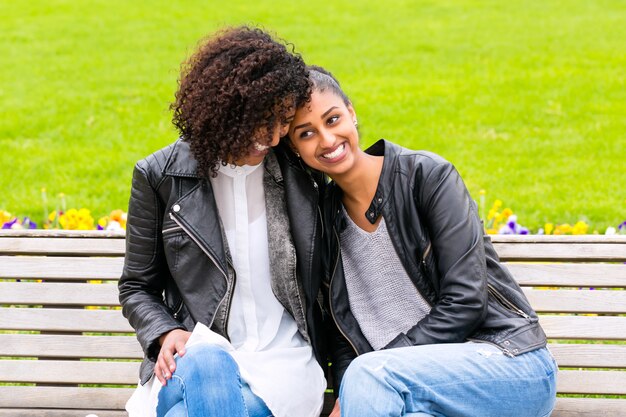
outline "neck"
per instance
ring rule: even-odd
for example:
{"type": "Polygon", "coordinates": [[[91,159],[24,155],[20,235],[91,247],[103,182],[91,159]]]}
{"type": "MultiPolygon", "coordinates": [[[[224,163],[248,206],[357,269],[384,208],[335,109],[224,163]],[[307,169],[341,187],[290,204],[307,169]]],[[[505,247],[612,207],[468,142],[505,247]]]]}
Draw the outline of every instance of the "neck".
{"type": "Polygon", "coordinates": [[[376,191],[383,163],[383,157],[370,155],[362,151],[354,166],[348,171],[342,174],[331,176],[343,192],[344,204],[349,203],[359,203],[369,205],[376,191]]]}

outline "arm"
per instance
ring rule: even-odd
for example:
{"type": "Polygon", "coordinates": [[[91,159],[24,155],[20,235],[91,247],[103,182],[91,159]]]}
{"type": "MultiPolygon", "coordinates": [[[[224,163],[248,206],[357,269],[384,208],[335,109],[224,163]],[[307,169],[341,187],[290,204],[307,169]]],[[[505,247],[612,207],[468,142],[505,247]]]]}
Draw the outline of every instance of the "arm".
{"type": "Polygon", "coordinates": [[[123,314],[135,330],[139,341],[147,358],[155,362],[161,349],[159,338],[175,329],[183,329],[183,325],[173,318],[172,313],[163,300],[163,296],[166,280],[171,279],[163,251],[161,236],[161,227],[163,212],[156,190],[152,186],[146,170],[145,162],[141,162],[134,168],[126,234],[126,254],[123,271],[119,283],[119,296],[123,314]]]}
{"type": "Polygon", "coordinates": [[[424,225],[431,242],[431,250],[424,260],[426,275],[437,285],[438,301],[432,308],[428,315],[405,334],[400,334],[386,347],[394,347],[440,343],[462,342],[482,323],[487,312],[487,280],[482,227],[478,218],[474,204],[459,174],[451,164],[446,162],[439,162],[428,172],[424,173],[425,179],[415,185],[415,201],[418,208],[420,220],[424,225]]]}

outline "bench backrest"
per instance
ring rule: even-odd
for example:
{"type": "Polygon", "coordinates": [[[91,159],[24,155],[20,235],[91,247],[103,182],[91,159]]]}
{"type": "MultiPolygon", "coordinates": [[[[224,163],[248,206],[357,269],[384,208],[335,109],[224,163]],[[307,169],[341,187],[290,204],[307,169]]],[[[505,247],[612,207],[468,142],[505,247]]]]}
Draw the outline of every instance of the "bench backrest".
{"type": "MultiPolygon", "coordinates": [[[[28,232],[1,231],[0,236],[0,417],[14,416],[83,417],[91,412],[101,417],[124,416],[124,405],[137,382],[138,367],[142,354],[129,325],[119,310],[116,284],[122,269],[125,242],[122,235],[97,232],[32,231],[28,232]]],[[[550,347],[561,367],[558,382],[559,397],[554,416],[626,416],[626,249],[626,236],[493,236],[496,250],[523,288],[535,309],[541,314],[540,320],[550,339],[550,347]]]]}

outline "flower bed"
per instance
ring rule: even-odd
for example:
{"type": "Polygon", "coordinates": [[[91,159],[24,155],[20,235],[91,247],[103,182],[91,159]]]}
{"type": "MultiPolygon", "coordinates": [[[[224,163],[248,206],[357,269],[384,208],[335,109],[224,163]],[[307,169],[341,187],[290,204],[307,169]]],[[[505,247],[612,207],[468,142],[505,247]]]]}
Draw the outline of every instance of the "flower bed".
{"type": "MultiPolygon", "coordinates": [[[[48,213],[46,190],[42,189],[43,210],[44,220],[40,225],[28,217],[15,216],[8,212],[0,209],[0,224],[2,229],[35,229],[92,230],[123,231],[126,227],[127,213],[119,209],[113,210],[107,215],[100,217],[96,222],[89,209],[83,208],[71,208],[66,210],[64,194],[59,194],[59,208],[48,213]]],[[[589,234],[590,226],[584,221],[579,221],[572,225],[568,223],[547,223],[541,228],[534,232],[521,224],[511,208],[503,206],[502,200],[496,199],[489,210],[485,213],[486,204],[485,191],[481,190],[479,207],[485,229],[488,234],[512,234],[525,235],[529,234],[550,235],[576,235],[589,234]]],[[[608,227],[603,234],[626,234],[626,220],[615,227],[608,227]]]]}

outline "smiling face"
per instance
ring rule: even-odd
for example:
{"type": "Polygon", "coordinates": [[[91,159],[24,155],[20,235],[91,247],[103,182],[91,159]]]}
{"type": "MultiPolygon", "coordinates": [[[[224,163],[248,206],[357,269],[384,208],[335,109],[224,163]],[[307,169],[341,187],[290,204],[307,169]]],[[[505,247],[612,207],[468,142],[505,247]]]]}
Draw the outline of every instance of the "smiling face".
{"type": "MultiPolygon", "coordinates": [[[[239,166],[246,165],[254,166],[260,164],[269,152],[269,148],[278,145],[280,138],[286,136],[289,129],[289,125],[293,119],[295,106],[292,99],[288,99],[282,103],[287,105],[281,112],[281,106],[276,106],[274,110],[275,117],[273,117],[276,121],[270,132],[269,126],[263,126],[259,127],[255,130],[254,137],[251,144],[247,149],[247,154],[241,158],[228,162],[239,166]],[[284,112],[288,113],[284,116],[279,115],[284,112]]],[[[270,118],[272,114],[269,111],[265,117],[270,118]]]]}
{"type": "Polygon", "coordinates": [[[248,149],[248,154],[244,157],[232,162],[236,165],[240,166],[245,165],[250,165],[252,166],[260,164],[268,153],[269,152],[269,148],[278,145],[280,138],[284,136],[288,133],[289,125],[289,121],[285,121],[277,123],[277,124],[272,131],[271,136],[268,133],[268,127],[262,127],[258,129],[255,135],[255,139],[248,149]]]}
{"type": "Polygon", "coordinates": [[[356,116],[353,108],[350,104],[346,105],[343,99],[331,91],[325,91],[313,90],[310,102],[297,110],[289,129],[289,136],[292,146],[300,155],[303,161],[312,168],[323,172],[332,177],[347,172],[359,158],[358,132],[355,125],[356,116]]]}

